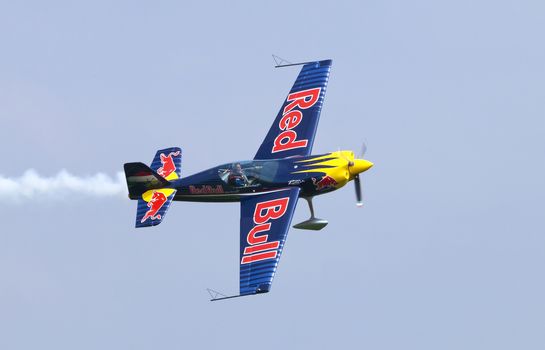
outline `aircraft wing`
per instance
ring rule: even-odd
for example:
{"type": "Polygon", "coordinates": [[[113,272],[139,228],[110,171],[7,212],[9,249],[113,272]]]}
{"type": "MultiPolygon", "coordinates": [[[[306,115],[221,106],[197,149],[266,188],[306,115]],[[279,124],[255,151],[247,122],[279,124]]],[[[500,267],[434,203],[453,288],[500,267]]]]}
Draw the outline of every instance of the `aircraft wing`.
{"type": "Polygon", "coordinates": [[[297,202],[300,189],[295,187],[244,198],[241,202],[240,239],[240,295],[248,295],[269,292],[283,248],[297,202]]]}
{"type": "Polygon", "coordinates": [[[310,155],[327,86],[332,60],[324,60],[305,64],[302,68],[294,84],[276,117],[268,133],[255,156],[254,159],[272,159],[293,156],[303,156],[310,155]]]}

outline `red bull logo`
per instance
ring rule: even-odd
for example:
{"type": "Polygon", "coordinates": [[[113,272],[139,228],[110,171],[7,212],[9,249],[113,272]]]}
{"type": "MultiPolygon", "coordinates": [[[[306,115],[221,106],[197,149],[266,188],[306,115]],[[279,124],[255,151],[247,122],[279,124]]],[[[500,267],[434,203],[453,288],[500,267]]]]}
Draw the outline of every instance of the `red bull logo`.
{"type": "Polygon", "coordinates": [[[335,188],[337,184],[338,184],[336,180],[330,176],[327,175],[323,177],[318,181],[314,178],[312,178],[312,181],[318,191],[319,191],[331,188],[335,188]]]}
{"type": "Polygon", "coordinates": [[[256,225],[249,231],[246,238],[249,246],[244,248],[241,264],[245,264],[264,260],[276,258],[281,241],[268,241],[268,234],[264,233],[269,231],[271,227],[271,220],[279,219],[284,215],[288,207],[289,197],[278,199],[257,203],[253,215],[253,220],[256,225]]]}
{"type": "Polygon", "coordinates": [[[160,154],[160,158],[162,165],[159,169],[158,167],[157,173],[163,177],[166,178],[176,170],[176,167],[173,158],[173,156],[178,156],[180,155],[180,151],[175,151],[177,152],[170,152],[168,156],[166,156],[162,153],[160,154]]]}
{"type": "Polygon", "coordinates": [[[223,187],[220,185],[216,185],[215,187],[208,185],[204,185],[200,187],[199,187],[191,185],[189,187],[189,192],[192,194],[223,194],[224,192],[223,187]]]}
{"type": "Polygon", "coordinates": [[[303,119],[303,115],[301,110],[311,108],[319,99],[321,88],[313,88],[292,93],[288,95],[286,102],[291,102],[286,105],[283,111],[283,115],[279,123],[279,127],[282,132],[275,138],[272,153],[280,152],[297,148],[306,147],[308,143],[308,139],[297,140],[297,132],[293,129],[299,125],[303,119]],[[295,109],[297,107],[300,109],[295,109]]]}
{"type": "Polygon", "coordinates": [[[162,207],[166,203],[167,199],[166,195],[161,192],[154,191],[151,199],[147,204],[149,210],[145,214],[141,220],[141,223],[144,223],[149,217],[152,220],[161,219],[161,215],[157,214],[162,207]]]}

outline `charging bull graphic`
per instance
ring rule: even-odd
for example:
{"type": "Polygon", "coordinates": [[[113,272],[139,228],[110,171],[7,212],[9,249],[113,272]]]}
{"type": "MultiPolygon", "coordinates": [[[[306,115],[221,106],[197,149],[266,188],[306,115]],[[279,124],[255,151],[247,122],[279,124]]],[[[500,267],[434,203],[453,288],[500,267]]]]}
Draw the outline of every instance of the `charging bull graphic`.
{"type": "Polygon", "coordinates": [[[337,184],[338,184],[336,180],[331,177],[326,175],[327,176],[322,177],[318,182],[316,178],[312,178],[312,181],[318,191],[319,191],[331,188],[335,188],[337,184]]]}
{"type": "Polygon", "coordinates": [[[174,163],[173,156],[177,156],[180,154],[180,150],[175,152],[170,152],[168,156],[167,156],[163,153],[160,154],[160,157],[162,165],[157,171],[158,174],[165,178],[167,177],[176,170],[176,167],[174,163]]]}
{"type": "Polygon", "coordinates": [[[144,223],[149,217],[153,220],[157,219],[161,219],[161,215],[157,214],[167,200],[167,197],[162,192],[154,191],[151,200],[146,205],[150,208],[145,214],[140,223],[144,223]]]}

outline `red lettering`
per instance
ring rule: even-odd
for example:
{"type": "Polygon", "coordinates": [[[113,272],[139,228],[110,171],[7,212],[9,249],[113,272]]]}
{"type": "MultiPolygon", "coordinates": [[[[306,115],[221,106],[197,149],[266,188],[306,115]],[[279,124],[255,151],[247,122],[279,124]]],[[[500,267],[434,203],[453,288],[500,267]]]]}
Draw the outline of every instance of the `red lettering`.
{"type": "Polygon", "coordinates": [[[289,201],[289,197],[283,197],[285,198],[276,199],[257,203],[254,210],[253,220],[256,225],[250,230],[246,238],[249,246],[244,248],[241,264],[246,264],[259,261],[276,258],[280,244],[280,241],[267,242],[268,238],[268,234],[262,234],[257,237],[257,233],[269,231],[271,227],[269,220],[273,220],[278,219],[284,215],[287,209],[289,201]]]}
{"type": "Polygon", "coordinates": [[[285,107],[283,111],[283,115],[290,111],[297,106],[302,109],[307,109],[311,107],[316,103],[318,99],[320,94],[321,88],[316,88],[312,89],[304,90],[297,92],[288,95],[287,101],[293,101],[285,107]]]}
{"type": "Polygon", "coordinates": [[[289,200],[289,197],[284,197],[286,198],[277,199],[259,203],[257,203],[254,213],[253,218],[255,223],[259,225],[264,223],[271,219],[277,219],[281,217],[285,214],[289,200]],[[266,211],[264,215],[262,215],[262,211],[266,211]]]}
{"type": "Polygon", "coordinates": [[[255,253],[272,249],[277,249],[279,246],[280,242],[278,241],[274,241],[272,242],[271,242],[260,244],[255,245],[247,247],[244,250],[244,255],[255,253]]]}
{"type": "Polygon", "coordinates": [[[279,126],[281,130],[292,129],[296,127],[301,121],[302,119],[302,115],[301,111],[297,110],[293,110],[285,114],[282,118],[279,123],[279,126]]]}
{"type": "Polygon", "coordinates": [[[247,236],[247,240],[250,245],[253,245],[266,242],[268,238],[268,235],[263,235],[256,237],[255,235],[260,232],[265,231],[269,231],[271,226],[270,222],[265,224],[254,226],[250,231],[247,236]]]}
{"type": "Polygon", "coordinates": [[[283,115],[279,123],[280,130],[284,130],[275,138],[272,150],[273,153],[290,150],[292,149],[305,147],[309,144],[307,139],[297,140],[297,133],[292,130],[300,124],[303,119],[303,113],[299,110],[294,110],[295,106],[301,109],[307,109],[313,106],[319,99],[321,88],[315,88],[313,89],[303,90],[289,94],[285,102],[291,102],[285,106],[283,110],[283,115]]]}
{"type": "Polygon", "coordinates": [[[296,141],[297,135],[296,131],[290,130],[284,131],[275,138],[272,153],[293,149],[297,148],[306,147],[308,143],[308,139],[296,141]],[[282,141],[287,139],[287,141],[283,142],[282,141]]]}
{"type": "Polygon", "coordinates": [[[277,253],[276,249],[275,251],[265,252],[247,256],[243,256],[242,261],[241,259],[241,264],[245,264],[264,260],[276,258],[277,254],[277,253]]]}

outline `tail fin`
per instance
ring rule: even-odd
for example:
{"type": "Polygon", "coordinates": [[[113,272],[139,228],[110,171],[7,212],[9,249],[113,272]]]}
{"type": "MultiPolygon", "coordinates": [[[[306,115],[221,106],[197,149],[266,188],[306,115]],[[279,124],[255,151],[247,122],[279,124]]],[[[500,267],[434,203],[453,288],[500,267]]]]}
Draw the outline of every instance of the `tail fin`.
{"type": "Polygon", "coordinates": [[[155,156],[152,162],[150,167],[165,179],[170,181],[181,178],[181,172],[182,152],[180,148],[176,147],[172,147],[157,151],[155,156]]]}
{"type": "Polygon", "coordinates": [[[134,163],[128,163],[124,164],[124,168],[129,192],[129,198],[134,199],[138,199],[147,191],[167,187],[170,183],[165,179],[146,165],[139,162],[134,163]]]}
{"type": "Polygon", "coordinates": [[[157,225],[161,223],[176,192],[171,186],[170,181],[177,179],[181,177],[181,149],[176,147],[158,150],[150,167],[142,163],[126,163],[124,167],[130,198],[138,200],[136,220],[136,227],[144,227],[157,225]]]}

